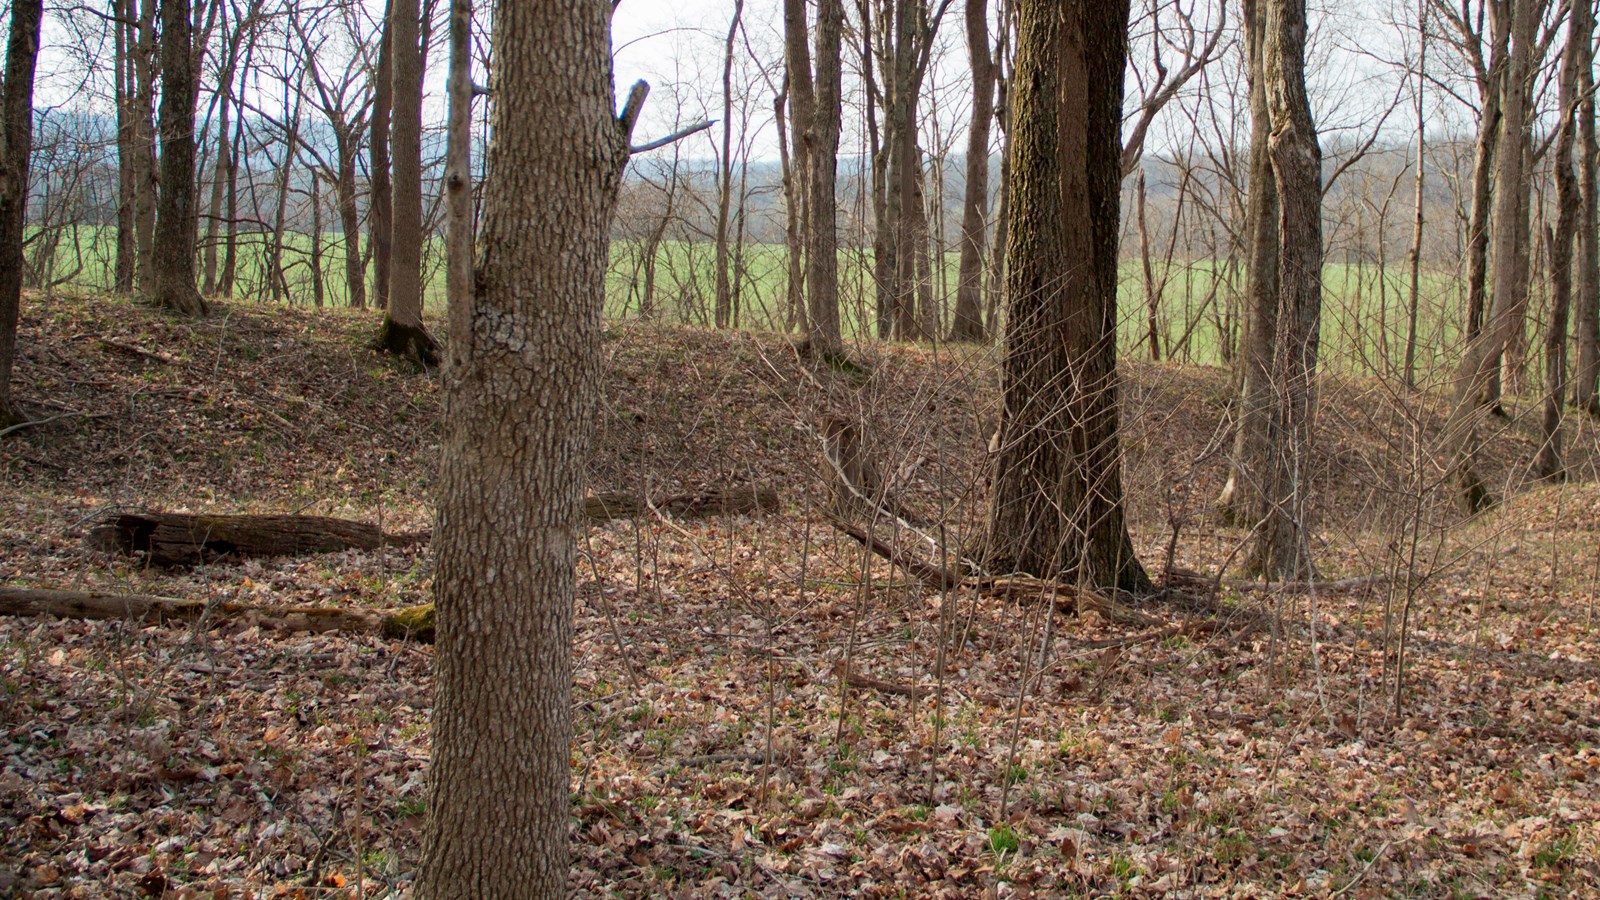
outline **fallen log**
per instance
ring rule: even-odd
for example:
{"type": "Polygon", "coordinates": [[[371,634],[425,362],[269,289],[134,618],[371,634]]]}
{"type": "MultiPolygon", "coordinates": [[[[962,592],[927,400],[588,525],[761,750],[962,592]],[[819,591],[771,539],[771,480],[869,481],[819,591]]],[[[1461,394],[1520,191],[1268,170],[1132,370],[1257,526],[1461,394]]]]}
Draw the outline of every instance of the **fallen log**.
{"type": "Polygon", "coordinates": [[[1149,626],[1158,624],[1160,620],[1139,612],[1097,592],[1072,585],[1024,576],[1013,576],[1001,578],[966,576],[923,559],[908,550],[891,546],[849,520],[830,512],[827,517],[834,526],[875,554],[898,566],[922,583],[936,590],[964,587],[982,593],[1028,603],[1051,602],[1057,611],[1074,615],[1091,610],[1115,624],[1149,626]]]}
{"type": "MultiPolygon", "coordinates": [[[[87,542],[95,549],[129,556],[142,555],[149,565],[166,567],[194,565],[225,559],[304,555],[353,549],[368,551],[384,546],[406,546],[429,541],[431,532],[387,533],[367,523],[333,517],[277,514],[247,515],[187,514],[145,510],[109,513],[91,528],[87,542]]],[[[676,518],[703,518],[722,515],[751,514],[779,507],[778,491],[762,486],[714,487],[701,492],[670,495],[654,500],[618,493],[595,494],[584,500],[584,516],[594,523],[650,515],[652,508],[676,518]]]]}
{"type": "Polygon", "coordinates": [[[751,514],[778,509],[780,502],[779,494],[774,488],[757,485],[735,485],[709,488],[699,492],[671,495],[653,500],[618,492],[598,493],[585,498],[584,505],[585,516],[592,521],[601,522],[617,519],[631,519],[652,515],[652,508],[665,515],[683,519],[709,518],[718,516],[751,514]]]}
{"type": "Polygon", "coordinates": [[[0,615],[27,617],[47,615],[56,617],[97,620],[120,619],[153,625],[188,624],[203,620],[210,622],[242,621],[268,629],[297,633],[369,633],[395,639],[411,639],[431,644],[433,637],[433,605],[394,610],[369,612],[327,607],[291,606],[263,606],[233,602],[214,602],[134,594],[117,594],[100,591],[78,591],[0,586],[0,615]]]}
{"type": "Polygon", "coordinates": [[[228,557],[272,557],[334,552],[350,549],[374,550],[384,545],[404,545],[427,539],[425,534],[390,536],[371,524],[329,517],[294,515],[199,515],[150,511],[110,513],[91,529],[88,543],[97,549],[133,556],[143,554],[150,565],[165,566],[193,565],[228,557]]]}

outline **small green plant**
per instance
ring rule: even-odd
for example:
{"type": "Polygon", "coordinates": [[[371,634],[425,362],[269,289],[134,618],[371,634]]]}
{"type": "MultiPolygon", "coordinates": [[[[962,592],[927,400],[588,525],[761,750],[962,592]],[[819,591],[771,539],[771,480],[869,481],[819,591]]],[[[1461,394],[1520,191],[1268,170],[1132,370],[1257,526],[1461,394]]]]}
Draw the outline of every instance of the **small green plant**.
{"type": "Polygon", "coordinates": [[[1576,837],[1569,833],[1565,833],[1549,842],[1536,851],[1531,860],[1536,867],[1547,868],[1552,868],[1571,856],[1577,848],[1577,842],[1576,837]]]}
{"type": "Polygon", "coordinates": [[[988,844],[991,851],[1002,856],[1014,853],[1018,850],[1020,843],[1018,836],[1009,824],[1001,823],[989,829],[988,834],[988,844]]]}

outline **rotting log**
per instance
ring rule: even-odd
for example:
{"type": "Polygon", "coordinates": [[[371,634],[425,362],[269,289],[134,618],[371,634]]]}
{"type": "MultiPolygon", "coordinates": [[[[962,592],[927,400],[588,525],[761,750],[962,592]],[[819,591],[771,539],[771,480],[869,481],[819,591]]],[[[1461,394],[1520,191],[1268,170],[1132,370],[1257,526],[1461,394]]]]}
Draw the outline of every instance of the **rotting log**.
{"type": "MultiPolygon", "coordinates": [[[[406,546],[429,541],[431,532],[386,533],[371,524],[333,517],[277,514],[253,515],[187,514],[145,510],[108,513],[91,528],[88,541],[94,549],[130,556],[142,555],[149,565],[166,567],[194,565],[218,560],[330,553],[353,549],[368,551],[384,546],[406,546]]],[[[584,515],[593,522],[650,516],[653,510],[672,517],[689,519],[748,514],[777,509],[781,503],[777,490],[761,486],[726,486],[650,499],[623,493],[601,493],[585,498],[584,515]]]]}
{"type": "Polygon", "coordinates": [[[211,624],[239,621],[269,629],[294,633],[317,633],[374,634],[393,639],[411,639],[431,644],[433,637],[432,605],[385,611],[362,611],[331,607],[291,606],[265,606],[231,602],[214,602],[147,595],[0,586],[0,615],[27,617],[48,615],[53,617],[97,620],[120,619],[152,625],[192,624],[203,620],[211,624]]]}
{"type": "Polygon", "coordinates": [[[165,566],[193,565],[226,557],[272,557],[334,552],[350,549],[373,550],[385,544],[402,545],[425,539],[425,535],[388,535],[370,524],[331,517],[294,515],[199,515],[150,511],[110,513],[91,529],[88,543],[97,549],[128,555],[143,554],[151,565],[165,566]]]}

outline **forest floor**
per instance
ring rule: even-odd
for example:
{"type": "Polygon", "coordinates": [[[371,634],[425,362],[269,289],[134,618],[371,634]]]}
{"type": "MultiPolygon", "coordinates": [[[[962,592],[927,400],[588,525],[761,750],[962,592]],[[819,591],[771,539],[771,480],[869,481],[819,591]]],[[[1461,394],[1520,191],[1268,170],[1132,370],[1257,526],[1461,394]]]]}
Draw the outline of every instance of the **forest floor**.
{"type": "MultiPolygon", "coordinates": [[[[859,367],[812,368],[783,337],[610,324],[604,345],[605,402],[591,474],[594,489],[652,494],[746,481],[777,486],[785,503],[776,513],[695,521],[618,521],[589,529],[579,570],[574,698],[572,890],[579,896],[1600,896],[1600,530],[1600,430],[1574,419],[1567,432],[1573,479],[1558,487],[1529,481],[1537,406],[1524,398],[1490,434],[1480,470],[1507,502],[1470,522],[1455,516],[1431,461],[1442,405],[1375,382],[1326,381],[1314,469],[1317,562],[1337,589],[1274,591],[1221,578],[1214,593],[1138,602],[1149,622],[1132,626],[964,592],[929,591],[836,532],[815,505],[825,493],[814,423],[830,415],[864,421],[879,465],[912,504],[939,517],[953,547],[977,531],[996,388],[992,350],[865,348],[859,367]]],[[[367,635],[289,634],[238,620],[175,628],[112,621],[0,618],[0,896],[388,896],[404,893],[418,863],[428,748],[431,647],[367,635]]],[[[0,439],[0,584],[296,605],[391,609],[429,600],[432,568],[426,545],[158,570],[87,547],[87,527],[111,509],[312,513],[361,519],[394,533],[428,526],[440,407],[437,380],[400,369],[369,352],[370,316],[221,303],[206,322],[180,322],[123,299],[30,296],[24,303],[16,386],[37,425],[0,439]]],[[[1130,519],[1140,554],[1158,583],[1173,569],[1214,577],[1244,539],[1209,511],[1227,467],[1220,439],[1230,382],[1224,370],[1129,363],[1122,397],[1130,519]]]]}

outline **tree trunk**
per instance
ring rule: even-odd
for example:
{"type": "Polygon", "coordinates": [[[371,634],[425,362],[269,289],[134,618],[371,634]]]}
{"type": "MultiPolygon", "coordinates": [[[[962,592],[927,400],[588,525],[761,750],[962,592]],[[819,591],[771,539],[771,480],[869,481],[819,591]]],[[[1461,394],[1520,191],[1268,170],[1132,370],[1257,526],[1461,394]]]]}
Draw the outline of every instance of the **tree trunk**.
{"type": "Polygon", "coordinates": [[[160,75],[155,39],[157,0],[138,0],[137,36],[134,45],[133,75],[134,81],[133,151],[136,249],[137,253],[136,284],[146,295],[157,289],[159,274],[154,264],[158,215],[158,183],[155,144],[157,137],[152,128],[157,94],[157,80],[160,75]]]}
{"type": "Polygon", "coordinates": [[[114,7],[121,21],[112,22],[114,38],[114,88],[116,96],[118,175],[117,231],[113,283],[113,290],[118,293],[130,293],[134,290],[137,253],[137,236],[135,172],[134,86],[136,81],[132,73],[132,47],[134,43],[129,36],[133,11],[131,0],[118,0],[114,7]]]}
{"type": "Polygon", "coordinates": [[[202,295],[214,295],[216,290],[218,254],[218,243],[224,210],[224,193],[228,185],[232,163],[229,149],[232,137],[229,119],[230,111],[228,87],[224,85],[218,97],[219,123],[217,142],[217,158],[214,165],[202,257],[203,261],[202,295]]]}
{"type": "Polygon", "coordinates": [[[43,12],[42,0],[12,0],[4,83],[0,87],[0,428],[13,424],[17,419],[12,390],[12,374],[15,354],[23,271],[23,257],[33,117],[33,91],[43,12]]]}
{"type": "Polygon", "coordinates": [[[428,816],[417,895],[422,898],[565,897],[568,869],[572,620],[579,503],[598,391],[600,324],[611,215],[629,136],[611,115],[610,2],[550,0],[496,5],[494,115],[475,296],[459,310],[452,301],[444,435],[442,440],[435,581],[437,648],[428,816]]]}
{"type": "Polygon", "coordinates": [[[1490,48],[1490,62],[1479,83],[1482,104],[1474,150],[1473,191],[1468,234],[1468,299],[1466,337],[1468,343],[1478,338],[1483,329],[1488,307],[1488,267],[1490,232],[1494,200],[1494,174],[1498,161],[1500,122],[1505,79],[1507,29],[1498,23],[1490,48]]]}
{"type": "Polygon", "coordinates": [[[804,190],[802,184],[804,165],[790,151],[790,147],[800,150],[798,141],[791,142],[787,125],[786,110],[790,102],[786,78],[785,86],[774,100],[774,120],[778,138],[782,184],[785,202],[785,330],[809,331],[805,294],[804,241],[804,190]]]}
{"type": "MultiPolygon", "coordinates": [[[[1600,143],[1596,134],[1596,109],[1593,46],[1586,44],[1581,47],[1582,61],[1579,67],[1580,99],[1578,109],[1580,148],[1579,187],[1581,206],[1577,246],[1577,273],[1575,289],[1575,328],[1577,335],[1577,360],[1574,373],[1573,406],[1595,416],[1600,416],[1600,310],[1600,143]]],[[[1582,4],[1587,12],[1587,24],[1592,33],[1594,27],[1594,10],[1587,4],[1582,4]]]]}
{"type": "Polygon", "coordinates": [[[354,127],[347,125],[340,132],[337,146],[338,166],[336,189],[344,255],[347,301],[350,308],[361,309],[366,307],[366,290],[364,258],[362,254],[359,203],[356,179],[356,162],[359,149],[359,138],[354,127]]]}
{"type": "MultiPolygon", "coordinates": [[[[1519,243],[1516,226],[1523,189],[1494,191],[1494,286],[1491,309],[1482,329],[1469,341],[1456,375],[1452,408],[1444,427],[1451,477],[1455,482],[1460,508],[1470,515],[1488,508],[1495,502],[1476,473],[1476,458],[1479,448],[1478,425],[1487,392],[1499,373],[1500,360],[1521,320],[1515,315],[1517,267],[1513,264],[1519,243]]],[[[1528,120],[1526,86],[1533,73],[1533,42],[1537,39],[1533,0],[1507,0],[1504,14],[1510,18],[1510,46],[1505,75],[1495,183],[1505,187],[1524,185],[1528,120]]]]}
{"type": "Polygon", "coordinates": [[[1020,0],[1017,74],[1013,84],[1010,234],[1006,266],[1008,311],[1002,365],[1002,405],[983,560],[991,572],[1021,572],[1102,587],[1147,590],[1150,581],[1134,552],[1124,519],[1118,420],[1116,356],[1117,262],[1121,168],[1120,129],[1129,8],[1127,2],[1020,0]]]}
{"type": "Polygon", "coordinates": [[[1151,361],[1160,362],[1161,352],[1158,318],[1161,289],[1154,276],[1148,228],[1147,211],[1146,173],[1141,164],[1136,182],[1136,212],[1143,286],[1146,300],[1146,339],[1151,361]]]}
{"type": "Polygon", "coordinates": [[[994,114],[996,67],[990,54],[986,0],[966,0],[966,32],[973,87],[973,106],[969,127],[957,295],[950,341],[986,341],[987,335],[983,320],[985,259],[988,239],[989,185],[989,143],[994,114]]]}
{"type": "Polygon", "coordinates": [[[1249,99],[1252,120],[1245,230],[1249,241],[1241,347],[1236,361],[1239,396],[1229,477],[1217,504],[1225,522],[1253,529],[1265,516],[1264,500],[1255,473],[1263,470],[1268,452],[1269,419],[1273,401],[1271,369],[1278,328],[1279,266],[1279,202],[1268,149],[1271,128],[1264,70],[1266,16],[1261,7],[1262,0],[1246,0],[1243,7],[1249,99]]]}
{"type": "Polygon", "coordinates": [[[716,224],[715,292],[714,311],[716,328],[729,328],[732,313],[732,286],[730,280],[729,232],[731,203],[733,190],[732,131],[732,76],[735,40],[739,29],[743,10],[743,0],[735,0],[733,15],[726,36],[722,78],[723,99],[721,152],[717,219],[716,224]]]}
{"type": "Polygon", "coordinates": [[[216,287],[219,296],[227,297],[232,295],[236,279],[238,240],[237,206],[238,202],[237,183],[239,168],[239,155],[244,133],[244,122],[242,117],[235,125],[229,156],[230,165],[227,173],[225,234],[221,267],[216,287]]]}
{"type": "Polygon", "coordinates": [[[187,316],[205,316],[208,307],[198,291],[195,274],[196,196],[195,177],[195,107],[198,94],[196,58],[193,48],[190,0],[161,0],[161,29],[162,88],[160,105],[161,173],[155,247],[161,261],[155,282],[153,299],[163,307],[187,316]]]}
{"type": "Polygon", "coordinates": [[[816,72],[813,76],[804,0],[784,0],[785,63],[791,104],[790,122],[796,147],[795,160],[803,172],[808,341],[822,354],[836,353],[842,348],[838,295],[836,187],[837,157],[841,123],[841,83],[840,62],[843,9],[840,0],[820,0],[816,28],[817,51],[816,72]]]}
{"type": "Polygon", "coordinates": [[[1542,441],[1533,466],[1542,480],[1557,481],[1564,479],[1565,469],[1562,450],[1561,427],[1567,387],[1567,351],[1568,327],[1572,303],[1574,246],[1582,212],[1579,181],[1573,158],[1578,136],[1579,98],[1582,68],[1586,65],[1585,50],[1593,40],[1592,0],[1579,0],[1570,5],[1567,36],[1558,83],[1559,128],[1552,162],[1555,178],[1557,220],[1553,232],[1547,232],[1551,296],[1551,309],[1544,342],[1546,396],[1541,421],[1542,441]]]}
{"type": "Polygon", "coordinates": [[[825,354],[842,349],[837,262],[838,245],[836,183],[842,112],[841,34],[843,26],[842,0],[819,0],[816,33],[817,51],[813,114],[804,133],[806,148],[805,159],[809,169],[807,181],[807,245],[806,252],[810,339],[813,346],[825,354]]]}
{"type": "Polygon", "coordinates": [[[393,198],[388,301],[387,311],[374,343],[377,349],[411,361],[424,370],[438,365],[438,347],[423,325],[422,247],[425,239],[422,214],[421,113],[423,79],[422,50],[420,44],[420,9],[418,0],[393,0],[388,24],[393,60],[392,99],[393,198]]]}
{"type": "Polygon", "coordinates": [[[386,0],[377,64],[373,79],[373,104],[370,127],[370,197],[369,223],[373,270],[372,300],[376,309],[384,310],[388,308],[390,292],[391,252],[393,208],[390,149],[390,123],[394,100],[393,86],[394,52],[392,23],[394,0],[386,0]]]}
{"type": "Polygon", "coordinates": [[[323,225],[321,179],[320,173],[308,168],[310,179],[310,192],[309,201],[312,212],[312,226],[309,238],[310,244],[309,261],[312,279],[313,306],[317,309],[324,308],[326,301],[325,294],[323,225]]]}
{"type": "Polygon", "coordinates": [[[1322,290],[1321,153],[1305,85],[1306,0],[1274,0],[1267,10],[1262,61],[1271,129],[1268,146],[1279,209],[1278,246],[1278,311],[1270,380],[1273,397],[1264,463],[1254,474],[1263,491],[1266,504],[1246,571],[1252,574],[1268,574],[1284,580],[1308,578],[1313,574],[1309,536],[1309,467],[1316,402],[1315,379],[1318,357],[1322,290]]]}
{"type": "Polygon", "coordinates": [[[1418,0],[1418,18],[1419,50],[1417,78],[1415,90],[1416,142],[1417,146],[1414,177],[1414,199],[1412,239],[1408,254],[1409,276],[1409,290],[1407,308],[1407,327],[1404,353],[1403,376],[1404,385],[1409,391],[1416,388],[1416,358],[1421,285],[1420,280],[1420,262],[1425,223],[1426,125],[1424,102],[1425,79],[1427,75],[1427,0],[1418,0]]]}

